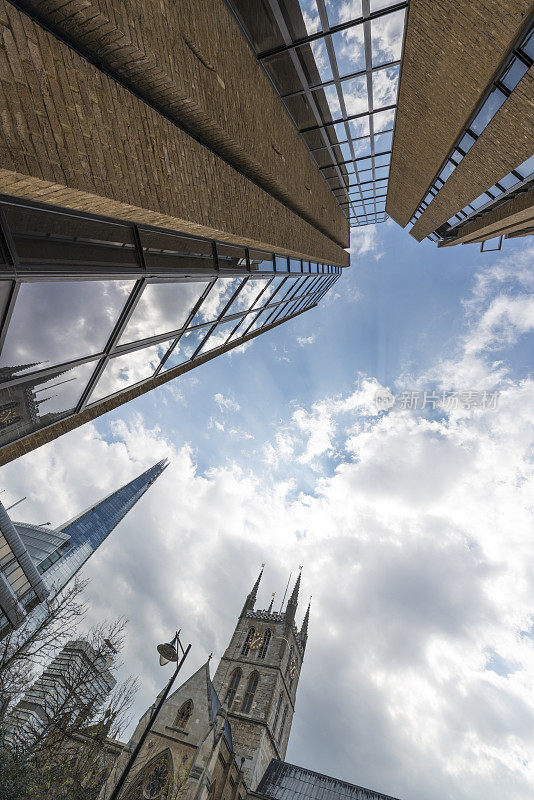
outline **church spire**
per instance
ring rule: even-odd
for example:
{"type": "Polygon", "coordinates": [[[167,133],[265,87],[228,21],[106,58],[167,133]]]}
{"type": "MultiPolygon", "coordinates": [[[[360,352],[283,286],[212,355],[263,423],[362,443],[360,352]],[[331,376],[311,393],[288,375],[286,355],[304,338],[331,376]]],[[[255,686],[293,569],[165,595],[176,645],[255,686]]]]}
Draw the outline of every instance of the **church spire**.
{"type": "Polygon", "coordinates": [[[268,613],[271,613],[272,611],[273,604],[276,593],[277,592],[273,592],[272,595],[268,610],[268,613]]]}
{"type": "Polygon", "coordinates": [[[291,624],[294,622],[296,612],[298,603],[298,597],[301,579],[302,569],[302,565],[299,568],[299,574],[292,593],[287,605],[284,617],[287,622],[291,624]]]}
{"type": "Polygon", "coordinates": [[[308,631],[309,619],[311,603],[311,596],[305,615],[299,635],[303,648],[305,648],[308,636],[308,631]]]}
{"type": "Polygon", "coordinates": [[[260,572],[256,581],[244,604],[241,616],[245,615],[248,610],[253,610],[257,598],[257,594],[263,573],[263,569],[266,564],[262,564],[260,572]]]}

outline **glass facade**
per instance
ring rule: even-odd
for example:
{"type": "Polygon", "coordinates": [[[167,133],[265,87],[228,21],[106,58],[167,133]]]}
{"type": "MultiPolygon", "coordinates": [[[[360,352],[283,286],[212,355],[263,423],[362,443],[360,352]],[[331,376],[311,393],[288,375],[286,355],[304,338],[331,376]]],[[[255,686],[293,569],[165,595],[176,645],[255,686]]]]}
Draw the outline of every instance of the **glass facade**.
{"type": "Polygon", "coordinates": [[[256,791],[259,795],[276,800],[396,800],[393,797],[361,787],[296,766],[274,759],[270,763],[260,782],[256,791]]]}
{"type": "MultiPolygon", "coordinates": [[[[118,490],[108,496],[71,521],[60,527],[55,531],[50,531],[51,535],[58,534],[64,538],[64,542],[54,551],[58,557],[50,562],[42,572],[44,582],[51,590],[51,596],[57,594],[73,577],[119,523],[166,467],[166,461],[161,461],[118,490]]],[[[21,525],[20,534],[24,542],[24,532],[21,525]]]]}
{"type": "Polygon", "coordinates": [[[224,346],[237,346],[244,337],[311,307],[339,276],[342,268],[207,240],[20,201],[1,200],[0,221],[0,448],[95,404],[196,359],[216,356],[224,346]]]}
{"type": "Polygon", "coordinates": [[[270,0],[268,5],[258,0],[231,0],[231,4],[260,62],[269,76],[325,179],[353,227],[381,222],[386,219],[385,207],[397,101],[398,87],[408,3],[383,0],[354,0],[350,2],[333,2],[329,0],[270,0]]]}

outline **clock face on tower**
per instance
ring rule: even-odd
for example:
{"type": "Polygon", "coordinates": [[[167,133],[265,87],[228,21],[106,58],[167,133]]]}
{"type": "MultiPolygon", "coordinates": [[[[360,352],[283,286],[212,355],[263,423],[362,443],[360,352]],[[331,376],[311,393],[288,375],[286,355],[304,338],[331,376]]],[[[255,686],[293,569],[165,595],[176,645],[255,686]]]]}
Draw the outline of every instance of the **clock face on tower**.
{"type": "Polygon", "coordinates": [[[249,646],[250,650],[256,650],[262,646],[264,639],[264,634],[260,632],[255,632],[251,638],[249,646]]]}

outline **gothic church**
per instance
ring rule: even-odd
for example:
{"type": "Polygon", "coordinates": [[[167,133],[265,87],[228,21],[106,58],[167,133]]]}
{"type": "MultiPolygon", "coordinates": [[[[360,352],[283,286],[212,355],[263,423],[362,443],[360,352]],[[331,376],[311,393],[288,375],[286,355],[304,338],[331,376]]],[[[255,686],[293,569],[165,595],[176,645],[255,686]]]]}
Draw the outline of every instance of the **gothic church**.
{"type": "MultiPolygon", "coordinates": [[[[297,688],[307,643],[310,606],[306,611],[300,631],[295,623],[300,583],[300,573],[284,612],[273,612],[272,603],[267,610],[256,610],[255,605],[263,569],[245,602],[233,635],[212,679],[208,661],[167,699],[139,756],[121,795],[121,800],[261,800],[395,800],[382,794],[284,762],[294,714],[297,688]]],[[[117,760],[111,775],[99,796],[100,800],[107,800],[131,751],[146,725],[151,711],[150,707],[140,720],[131,740],[117,760]]]]}

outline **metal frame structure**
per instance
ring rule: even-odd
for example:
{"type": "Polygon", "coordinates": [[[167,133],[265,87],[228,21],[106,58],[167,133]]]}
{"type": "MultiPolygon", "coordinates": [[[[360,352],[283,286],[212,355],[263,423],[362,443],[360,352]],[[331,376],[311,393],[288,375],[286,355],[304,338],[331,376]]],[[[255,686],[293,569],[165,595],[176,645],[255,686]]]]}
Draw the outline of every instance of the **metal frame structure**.
{"type": "MultiPolygon", "coordinates": [[[[25,436],[66,417],[72,416],[146,382],[187,362],[202,362],[244,342],[253,331],[259,333],[314,306],[341,274],[341,266],[321,264],[162,229],[0,196],[0,438],[0,447],[24,437],[9,437],[19,421],[13,409],[13,392],[29,391],[34,427],[25,436]],[[13,325],[29,291],[28,284],[33,284],[39,302],[41,289],[34,284],[46,284],[39,309],[60,289],[76,292],[87,281],[100,281],[89,289],[119,280],[126,294],[119,306],[104,344],[83,353],[68,353],[68,330],[62,332],[68,357],[41,356],[30,331],[26,342],[15,341],[13,325]],[[76,390],[75,402],[41,420],[39,405],[38,393],[66,386],[76,390]],[[184,300],[177,304],[174,319],[158,317],[158,285],[184,286],[184,300]],[[139,380],[128,379],[128,356],[146,361],[146,374],[139,380]],[[156,329],[124,337],[136,313],[156,329]],[[22,349],[29,357],[12,364],[8,359],[22,349]],[[113,369],[119,377],[126,371],[126,383],[113,386],[113,369]],[[86,372],[82,389],[77,393],[79,371],[86,372]],[[194,348],[186,346],[193,338],[194,348]],[[37,347],[32,357],[31,346],[37,347]]],[[[49,321],[61,332],[61,319],[49,321]]]]}
{"type": "Polygon", "coordinates": [[[251,0],[226,0],[244,32],[257,59],[266,71],[295,125],[352,227],[382,222],[387,218],[385,207],[400,70],[405,37],[407,0],[397,2],[361,0],[361,16],[337,21],[325,0],[266,0],[262,13],[270,13],[269,23],[277,28],[275,37],[282,43],[262,51],[254,34],[254,17],[258,10],[251,0]],[[387,26],[393,15],[403,15],[402,32],[395,45],[398,57],[389,60],[381,57],[374,26],[387,26]],[[363,48],[363,63],[351,70],[344,66],[350,38],[359,35],[363,48]],[[390,84],[387,93],[392,102],[378,104],[377,89],[381,77],[390,84]],[[307,30],[304,15],[309,22],[311,12],[316,29],[301,37],[297,31],[307,30]],[[367,105],[365,110],[351,113],[350,104],[367,105]],[[386,139],[386,147],[379,142],[386,139]]]}

